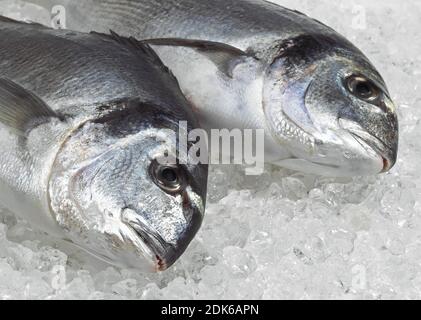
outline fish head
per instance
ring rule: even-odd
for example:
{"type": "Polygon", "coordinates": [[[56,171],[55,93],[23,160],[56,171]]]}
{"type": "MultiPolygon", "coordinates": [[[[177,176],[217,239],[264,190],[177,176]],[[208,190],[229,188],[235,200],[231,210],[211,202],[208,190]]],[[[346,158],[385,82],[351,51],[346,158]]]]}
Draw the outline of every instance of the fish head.
{"type": "Polygon", "coordinates": [[[362,53],[343,38],[313,35],[294,38],[283,43],[266,74],[263,103],[267,123],[274,139],[289,150],[293,156],[289,159],[278,162],[280,165],[305,172],[330,176],[359,176],[376,174],[389,171],[396,163],[398,147],[398,120],[394,103],[380,74],[362,53]]]}
{"type": "Polygon", "coordinates": [[[68,139],[57,157],[50,181],[50,196],[51,208],[60,226],[65,229],[70,240],[92,254],[114,265],[135,268],[147,271],[162,271],[171,266],[183,253],[200,228],[204,216],[207,182],[207,166],[202,164],[190,165],[177,153],[177,131],[178,122],[170,115],[156,107],[147,107],[143,105],[128,112],[124,110],[120,113],[113,112],[110,116],[86,123],[68,139]]]}

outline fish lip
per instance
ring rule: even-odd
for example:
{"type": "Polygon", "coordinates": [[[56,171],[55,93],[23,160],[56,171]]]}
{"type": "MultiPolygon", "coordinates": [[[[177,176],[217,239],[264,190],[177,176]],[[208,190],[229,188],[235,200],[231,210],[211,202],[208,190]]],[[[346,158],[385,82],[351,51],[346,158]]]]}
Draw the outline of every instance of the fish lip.
{"type": "Polygon", "coordinates": [[[381,173],[385,173],[389,171],[393,166],[392,166],[390,161],[384,157],[382,155],[383,161],[383,171],[382,169],[381,173]]]}
{"type": "Polygon", "coordinates": [[[347,119],[339,118],[338,120],[343,130],[344,130],[350,134],[354,140],[356,140],[364,149],[374,151],[382,161],[383,169],[378,173],[384,173],[390,171],[396,163],[397,154],[397,150],[392,146],[390,146],[382,140],[366,131],[363,127],[347,122],[347,119]]]}
{"type": "MultiPolygon", "coordinates": [[[[375,145],[377,143],[370,143],[367,141],[357,133],[352,131],[353,130],[347,130],[355,140],[365,148],[369,148],[372,150],[382,159],[383,163],[383,167],[381,171],[378,173],[385,173],[389,171],[393,166],[392,161],[388,159],[380,149],[375,145]]],[[[372,137],[372,139],[375,139],[378,144],[380,144],[385,147],[385,145],[382,141],[375,137],[372,137]]]]}
{"type": "Polygon", "coordinates": [[[131,228],[144,243],[153,254],[155,258],[154,265],[155,271],[164,271],[174,264],[178,257],[176,253],[176,248],[172,245],[168,243],[155,231],[145,227],[142,222],[139,221],[135,223],[131,222],[126,222],[131,228]]]}
{"type": "Polygon", "coordinates": [[[139,218],[131,218],[130,214],[126,215],[126,210],[132,210],[129,206],[122,209],[121,218],[122,222],[130,229],[131,229],[142,242],[149,252],[154,264],[154,268],[155,272],[164,271],[171,267],[182,255],[188,247],[193,238],[197,233],[201,225],[204,211],[197,209],[190,208],[191,212],[191,218],[188,222],[188,227],[179,236],[174,242],[168,242],[154,229],[148,226],[139,218]]]}

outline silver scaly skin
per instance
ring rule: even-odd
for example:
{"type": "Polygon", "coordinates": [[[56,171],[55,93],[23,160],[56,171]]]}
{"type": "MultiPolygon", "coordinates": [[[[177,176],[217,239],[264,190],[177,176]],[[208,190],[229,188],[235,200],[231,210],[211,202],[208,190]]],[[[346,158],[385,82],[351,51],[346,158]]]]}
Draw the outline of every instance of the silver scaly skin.
{"type": "Polygon", "coordinates": [[[165,156],[177,156],[175,147],[179,121],[188,121],[188,130],[199,127],[188,103],[173,76],[150,47],[117,35],[87,34],[49,29],[39,25],[22,23],[0,17],[0,178],[0,203],[42,230],[69,241],[111,264],[151,271],[163,270],[171,266],[184,251],[197,232],[203,219],[206,198],[207,165],[160,164],[165,156]]]}
{"type": "Polygon", "coordinates": [[[262,128],[266,130],[265,153],[266,161],[305,172],[331,176],[371,175],[390,170],[396,162],[398,147],[398,122],[394,104],[382,78],[375,68],[361,51],[329,27],[298,12],[261,0],[87,0],[83,1],[65,0],[29,0],[50,9],[53,5],[62,4],[66,7],[67,28],[85,31],[96,30],[104,33],[110,29],[124,35],[149,40],[165,63],[174,71],[187,98],[191,101],[202,125],[208,128],[262,128]]]}

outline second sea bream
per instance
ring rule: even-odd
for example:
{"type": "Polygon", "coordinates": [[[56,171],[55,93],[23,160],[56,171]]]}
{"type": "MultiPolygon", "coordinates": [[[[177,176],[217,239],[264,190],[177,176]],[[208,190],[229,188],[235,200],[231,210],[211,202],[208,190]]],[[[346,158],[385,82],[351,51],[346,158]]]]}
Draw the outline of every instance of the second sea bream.
{"type": "Polygon", "coordinates": [[[261,0],[87,0],[83,1],[65,0],[28,0],[50,9],[55,5],[64,5],[68,29],[106,32],[110,29],[124,35],[148,40],[156,49],[162,59],[174,72],[180,82],[182,90],[193,105],[202,125],[207,128],[244,128],[265,130],[265,161],[285,167],[315,174],[334,176],[349,176],[370,175],[389,171],[395,165],[398,149],[398,121],[394,103],[382,77],[366,56],[350,42],[329,27],[301,13],[261,0]]]}
{"type": "Polygon", "coordinates": [[[71,31],[56,31],[40,25],[21,23],[0,16],[0,204],[27,220],[33,225],[53,235],[67,240],[100,258],[115,265],[150,271],[165,270],[179,258],[195,235],[202,222],[205,208],[207,181],[207,165],[183,165],[188,162],[175,150],[179,121],[187,121],[189,131],[198,125],[174,77],[151,48],[132,39],[125,39],[117,35],[83,34],[71,31]],[[179,161],[162,161],[171,156],[179,161]]]}

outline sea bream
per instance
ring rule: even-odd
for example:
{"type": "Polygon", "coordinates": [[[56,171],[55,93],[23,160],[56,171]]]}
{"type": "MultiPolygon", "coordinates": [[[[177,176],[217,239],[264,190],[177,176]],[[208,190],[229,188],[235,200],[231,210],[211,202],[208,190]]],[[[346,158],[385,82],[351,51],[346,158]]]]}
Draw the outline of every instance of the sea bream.
{"type": "Polygon", "coordinates": [[[200,227],[204,213],[207,183],[207,164],[187,165],[185,153],[177,152],[177,133],[180,121],[187,121],[189,131],[198,126],[187,101],[181,91],[175,78],[149,46],[116,35],[92,34],[53,30],[40,25],[23,23],[0,17],[0,161],[0,203],[42,230],[69,241],[103,260],[118,266],[132,267],[148,271],[164,270],[173,264],[184,251],[200,227]]]}
{"type": "Polygon", "coordinates": [[[50,9],[55,5],[64,5],[67,28],[85,31],[96,30],[104,33],[110,29],[124,35],[149,40],[165,63],[174,71],[183,91],[193,105],[203,126],[207,128],[236,128],[265,129],[265,161],[289,168],[311,173],[333,176],[348,176],[369,175],[389,171],[396,162],[398,147],[398,121],[394,104],[382,77],[366,56],[351,43],[328,26],[303,14],[263,0],[58,0],[28,0],[50,9]]]}

